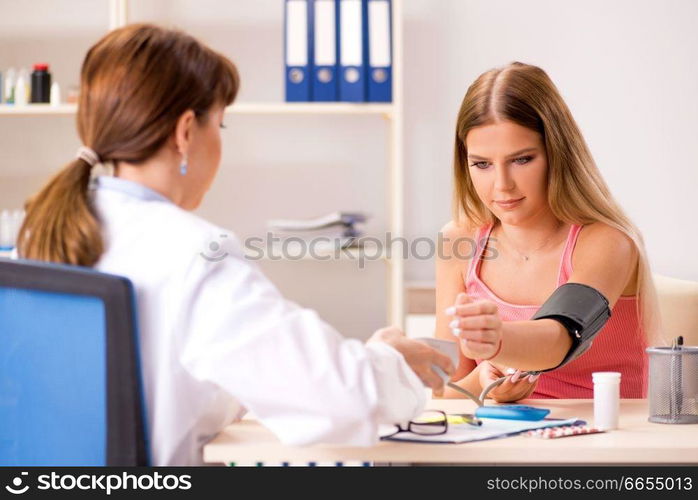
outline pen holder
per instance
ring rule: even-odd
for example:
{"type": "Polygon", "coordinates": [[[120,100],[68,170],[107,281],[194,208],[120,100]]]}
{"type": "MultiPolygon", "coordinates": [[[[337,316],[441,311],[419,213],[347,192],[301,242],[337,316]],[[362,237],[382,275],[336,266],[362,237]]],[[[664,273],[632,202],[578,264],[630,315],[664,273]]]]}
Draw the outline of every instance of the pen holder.
{"type": "Polygon", "coordinates": [[[681,424],[693,424],[698,423],[698,347],[680,347],[653,347],[645,349],[649,356],[649,421],[658,423],[681,424]]]}

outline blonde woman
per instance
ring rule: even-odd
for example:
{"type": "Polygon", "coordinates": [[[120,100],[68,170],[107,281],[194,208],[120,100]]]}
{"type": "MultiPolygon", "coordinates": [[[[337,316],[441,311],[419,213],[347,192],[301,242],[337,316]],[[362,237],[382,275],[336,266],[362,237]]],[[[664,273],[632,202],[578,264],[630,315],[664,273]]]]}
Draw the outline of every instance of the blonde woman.
{"type": "MultiPolygon", "coordinates": [[[[468,88],[457,118],[454,167],[454,219],[443,228],[444,247],[436,268],[437,336],[448,339],[459,338],[461,350],[460,367],[452,380],[474,394],[494,379],[517,370],[489,396],[499,401],[513,401],[524,398],[592,398],[592,371],[620,371],[622,398],[640,398],[646,396],[646,338],[658,332],[656,298],[641,234],[613,198],[596,165],[569,110],[550,78],[538,67],[516,62],[484,73],[468,88]],[[584,354],[556,370],[573,346],[573,337],[558,320],[531,318],[558,288],[567,283],[580,283],[592,287],[607,299],[611,315],[584,354]],[[541,375],[522,376],[523,371],[544,371],[541,375]]],[[[460,397],[458,393],[449,388],[446,397],[460,397]]]]}

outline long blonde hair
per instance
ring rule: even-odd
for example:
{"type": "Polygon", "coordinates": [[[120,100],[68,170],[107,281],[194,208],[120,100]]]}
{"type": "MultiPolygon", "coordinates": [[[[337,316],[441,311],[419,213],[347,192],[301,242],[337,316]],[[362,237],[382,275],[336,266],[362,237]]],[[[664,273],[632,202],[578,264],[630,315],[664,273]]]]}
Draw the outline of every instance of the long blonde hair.
{"type": "Polygon", "coordinates": [[[455,137],[453,218],[456,223],[477,227],[495,222],[495,217],[477,195],[467,165],[466,136],[471,129],[501,120],[506,120],[538,132],[543,139],[547,155],[548,171],[548,202],[552,212],[559,220],[569,224],[586,224],[601,222],[621,231],[633,241],[639,254],[637,315],[648,340],[656,341],[661,339],[661,324],[657,296],[649,266],[644,241],[640,232],[613,197],[598,169],[575,121],[553,82],[541,68],[518,62],[513,62],[502,68],[495,68],[480,75],[467,91],[458,114],[455,137]]]}
{"type": "MultiPolygon", "coordinates": [[[[204,122],[214,104],[228,105],[235,99],[239,86],[239,74],[232,62],[185,33],[148,24],[134,24],[110,32],[89,49],[82,66],[80,95],[77,113],[77,129],[83,144],[96,152],[102,162],[119,162],[142,163],[156,153],[174,132],[177,121],[181,114],[191,108],[199,121],[204,122]]],[[[18,238],[19,254],[25,258],[93,267],[103,252],[101,226],[87,193],[92,166],[83,159],[74,159],[55,175],[26,205],[27,214],[18,238]]]]}

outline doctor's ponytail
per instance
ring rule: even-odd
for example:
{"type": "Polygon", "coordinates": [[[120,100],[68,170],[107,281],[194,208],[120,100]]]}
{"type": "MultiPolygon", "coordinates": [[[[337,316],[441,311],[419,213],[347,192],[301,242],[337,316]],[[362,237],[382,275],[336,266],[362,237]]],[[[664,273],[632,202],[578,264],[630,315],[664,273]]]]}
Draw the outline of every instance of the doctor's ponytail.
{"type": "MultiPolygon", "coordinates": [[[[192,110],[199,121],[204,122],[213,105],[231,105],[239,90],[239,76],[233,62],[184,33],[148,24],[135,24],[109,32],[89,50],[82,64],[80,94],[77,113],[77,128],[82,144],[93,151],[102,163],[127,162],[138,165],[156,154],[173,134],[179,117],[188,110],[192,110]]],[[[77,158],[69,163],[26,203],[26,216],[18,236],[18,253],[24,258],[92,267],[96,264],[104,250],[100,224],[93,206],[89,190],[92,165],[87,159],[77,158]]]]}
{"type": "Polygon", "coordinates": [[[18,245],[20,256],[38,260],[90,266],[96,263],[103,251],[103,247],[99,222],[93,212],[88,199],[88,185],[92,166],[84,160],[78,158],[66,165],[59,173],[54,176],[38,194],[27,202],[25,220],[19,234],[18,245]]]}

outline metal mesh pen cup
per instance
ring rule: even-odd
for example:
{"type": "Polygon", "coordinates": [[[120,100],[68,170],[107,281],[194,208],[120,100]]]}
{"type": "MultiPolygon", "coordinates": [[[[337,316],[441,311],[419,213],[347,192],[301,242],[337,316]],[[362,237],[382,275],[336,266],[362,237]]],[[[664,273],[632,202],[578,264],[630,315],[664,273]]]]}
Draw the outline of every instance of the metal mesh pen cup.
{"type": "Polygon", "coordinates": [[[681,424],[693,424],[698,423],[698,347],[682,347],[653,347],[645,349],[649,356],[649,421],[658,423],[681,424]]]}

